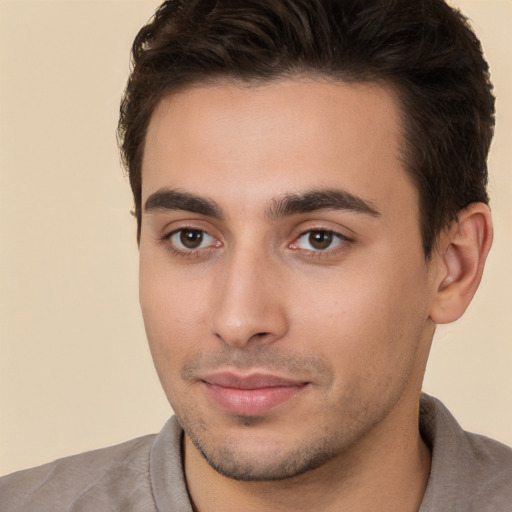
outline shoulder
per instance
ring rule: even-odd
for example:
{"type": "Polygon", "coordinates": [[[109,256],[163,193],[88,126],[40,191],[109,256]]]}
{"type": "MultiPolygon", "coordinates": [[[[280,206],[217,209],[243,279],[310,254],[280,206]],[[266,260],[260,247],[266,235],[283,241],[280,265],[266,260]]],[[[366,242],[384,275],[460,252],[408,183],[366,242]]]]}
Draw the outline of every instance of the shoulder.
{"type": "MultiPolygon", "coordinates": [[[[45,465],[17,472],[0,479],[1,510],[7,512],[38,510],[38,512],[62,510],[125,510],[121,503],[134,503],[151,498],[149,476],[149,454],[156,435],[149,435],[114,446],[64,458],[45,465]]],[[[150,506],[144,510],[153,510],[150,506]]]]}
{"type": "Polygon", "coordinates": [[[492,510],[493,512],[512,511],[512,448],[487,437],[466,432],[465,436],[471,456],[469,461],[472,465],[471,474],[471,483],[473,490],[475,510],[492,510]]]}
{"type": "Polygon", "coordinates": [[[472,511],[485,512],[512,512],[512,449],[504,444],[484,436],[464,431],[443,404],[433,397],[422,395],[420,410],[420,428],[425,441],[430,445],[432,453],[431,472],[421,511],[439,510],[439,506],[454,511],[468,512],[472,511]]]}

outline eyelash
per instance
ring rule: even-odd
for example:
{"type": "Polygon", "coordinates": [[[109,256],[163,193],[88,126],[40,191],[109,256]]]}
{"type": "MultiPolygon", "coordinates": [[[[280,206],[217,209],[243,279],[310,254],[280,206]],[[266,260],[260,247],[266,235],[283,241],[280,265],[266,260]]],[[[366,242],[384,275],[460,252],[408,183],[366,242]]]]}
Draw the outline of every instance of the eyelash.
{"type": "MultiPolygon", "coordinates": [[[[353,243],[352,239],[338,232],[329,229],[321,228],[312,228],[301,232],[295,237],[293,242],[286,246],[295,251],[301,251],[304,256],[317,258],[322,257],[327,257],[344,249],[347,245],[353,243]],[[325,250],[303,249],[295,246],[300,239],[308,235],[311,236],[312,233],[320,233],[338,239],[338,243],[332,248],[326,248],[325,250]]],[[[185,226],[167,233],[160,238],[160,240],[170,252],[177,256],[188,258],[198,257],[205,252],[222,246],[221,242],[217,240],[205,230],[190,226],[185,226]],[[189,231],[204,234],[210,237],[216,242],[215,246],[210,245],[206,247],[202,247],[197,249],[181,249],[171,242],[172,236],[185,231],[189,231]]]]}
{"type": "MultiPolygon", "coordinates": [[[[196,249],[181,249],[177,247],[171,241],[173,236],[179,233],[187,231],[199,233],[209,235],[213,240],[217,240],[205,230],[198,228],[190,226],[185,226],[167,233],[160,238],[160,240],[173,255],[179,256],[185,258],[199,257],[205,251],[207,251],[217,247],[213,247],[209,246],[196,249]]],[[[222,243],[217,241],[218,247],[222,243]]]]}
{"type": "Polygon", "coordinates": [[[312,228],[305,231],[302,231],[289,246],[293,250],[300,251],[304,251],[303,254],[307,252],[307,257],[327,257],[337,253],[346,248],[347,244],[350,244],[353,240],[346,236],[338,232],[329,229],[321,228],[312,228]],[[315,233],[331,237],[332,239],[327,248],[314,250],[315,249],[302,249],[296,246],[301,239],[309,235],[310,238],[315,233]],[[336,241],[338,242],[332,247],[329,246],[336,241]]]}

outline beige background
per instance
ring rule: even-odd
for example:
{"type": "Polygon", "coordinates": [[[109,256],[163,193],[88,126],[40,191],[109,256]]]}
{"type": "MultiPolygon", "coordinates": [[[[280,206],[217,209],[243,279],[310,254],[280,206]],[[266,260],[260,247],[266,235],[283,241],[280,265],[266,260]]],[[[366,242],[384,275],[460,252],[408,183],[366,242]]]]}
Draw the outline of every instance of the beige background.
{"type": "MultiPolygon", "coordinates": [[[[128,51],[137,29],[150,17],[158,1],[19,1],[0,1],[0,444],[0,474],[161,429],[170,411],[153,369],[146,343],[137,300],[137,253],[129,187],[120,169],[115,139],[118,104],[128,71],[128,51]]],[[[492,202],[496,227],[495,245],[478,295],[464,320],[438,330],[424,389],[442,398],[466,428],[488,434],[512,445],[512,206],[512,136],[512,62],[510,58],[512,10],[511,0],[462,0],[456,3],[471,17],[482,40],[492,68],[498,102],[497,131],[490,162],[492,202]]]]}

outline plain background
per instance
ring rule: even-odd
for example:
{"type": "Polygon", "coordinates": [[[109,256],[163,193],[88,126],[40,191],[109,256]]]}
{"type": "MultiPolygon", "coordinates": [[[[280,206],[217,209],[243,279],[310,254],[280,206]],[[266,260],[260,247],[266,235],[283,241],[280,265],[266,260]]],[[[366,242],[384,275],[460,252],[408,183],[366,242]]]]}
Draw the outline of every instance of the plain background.
{"type": "MultiPolygon", "coordinates": [[[[132,203],[128,184],[121,170],[115,139],[118,105],[128,72],[130,44],[137,30],[150,17],[158,2],[151,0],[73,1],[3,1],[0,7],[0,474],[159,430],[171,412],[155,374],[147,347],[138,304],[135,224],[129,213],[132,203]]],[[[436,336],[423,389],[441,398],[465,427],[512,444],[512,182],[510,168],[512,161],[512,78],[511,39],[512,4],[510,0],[461,0],[456,3],[470,16],[486,50],[498,99],[497,131],[490,160],[492,206],[495,224],[495,242],[479,292],[463,320],[440,328],[436,336]]]]}

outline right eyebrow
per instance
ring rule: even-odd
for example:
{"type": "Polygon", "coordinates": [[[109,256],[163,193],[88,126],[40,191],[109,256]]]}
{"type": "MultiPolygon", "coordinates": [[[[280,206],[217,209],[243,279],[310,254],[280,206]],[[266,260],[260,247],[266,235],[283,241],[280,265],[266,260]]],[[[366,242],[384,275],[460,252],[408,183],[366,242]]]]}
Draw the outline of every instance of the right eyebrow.
{"type": "Polygon", "coordinates": [[[214,201],[192,194],[172,189],[163,188],[150,195],[146,201],[144,207],[144,212],[149,212],[157,210],[183,210],[219,219],[223,219],[223,214],[221,208],[214,201]]]}

